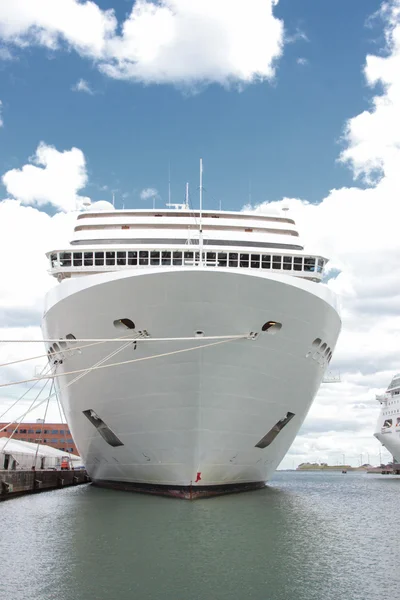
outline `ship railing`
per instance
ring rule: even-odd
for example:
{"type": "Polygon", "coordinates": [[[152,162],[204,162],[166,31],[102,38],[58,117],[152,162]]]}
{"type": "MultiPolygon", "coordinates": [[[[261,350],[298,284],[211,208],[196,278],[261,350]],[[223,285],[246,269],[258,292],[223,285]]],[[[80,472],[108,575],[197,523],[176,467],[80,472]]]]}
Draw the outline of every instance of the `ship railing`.
{"type": "Polygon", "coordinates": [[[83,249],[78,251],[69,250],[49,252],[48,256],[50,260],[50,273],[54,275],[70,273],[95,273],[126,268],[130,268],[170,266],[196,266],[200,264],[210,267],[220,267],[270,270],[274,272],[303,277],[307,277],[315,281],[321,281],[325,259],[317,256],[292,255],[255,253],[247,251],[204,251],[202,263],[198,251],[178,249],[166,250],[162,249],[152,250],[137,249],[123,250],[87,250],[83,249]]]}

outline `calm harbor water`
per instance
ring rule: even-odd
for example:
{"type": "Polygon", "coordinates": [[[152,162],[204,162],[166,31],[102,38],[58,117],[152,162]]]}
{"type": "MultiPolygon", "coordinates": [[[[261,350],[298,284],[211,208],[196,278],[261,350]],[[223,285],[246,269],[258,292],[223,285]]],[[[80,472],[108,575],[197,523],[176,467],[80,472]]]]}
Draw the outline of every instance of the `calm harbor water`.
{"type": "Polygon", "coordinates": [[[400,479],[356,473],[278,472],[268,487],[260,491],[192,502],[99,489],[89,485],[14,499],[0,504],[0,565],[1,597],[5,600],[182,600],[394,600],[400,597],[398,581],[400,558],[399,529],[400,495],[400,479]]]}

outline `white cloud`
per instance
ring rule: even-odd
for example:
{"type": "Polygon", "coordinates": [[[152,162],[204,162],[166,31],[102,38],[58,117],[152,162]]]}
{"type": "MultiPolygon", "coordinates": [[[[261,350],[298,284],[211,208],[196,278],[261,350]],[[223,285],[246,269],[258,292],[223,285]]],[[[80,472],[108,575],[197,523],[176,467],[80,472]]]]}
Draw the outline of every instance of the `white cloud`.
{"type": "Polygon", "coordinates": [[[31,164],[26,164],[20,169],[13,169],[5,173],[2,179],[9,195],[19,200],[24,204],[39,206],[50,204],[66,212],[74,210],[86,199],[77,192],[86,186],[87,180],[87,175],[85,158],[81,150],[74,148],[70,150],[61,152],[53,147],[41,142],[38,147],[34,156],[31,160],[31,164]]]}
{"type": "Polygon", "coordinates": [[[304,57],[298,57],[296,61],[298,65],[304,66],[308,64],[308,59],[304,57]]]}
{"type": "Polygon", "coordinates": [[[153,198],[158,197],[159,194],[158,193],[157,189],[153,188],[146,188],[141,191],[140,196],[141,199],[144,200],[152,199],[153,198]]]}
{"type": "Polygon", "coordinates": [[[72,91],[88,93],[87,94],[93,95],[94,93],[89,84],[86,80],[81,78],[77,81],[78,82],[71,87],[72,91]]]}
{"type": "MultiPolygon", "coordinates": [[[[400,174],[400,125],[400,0],[384,7],[388,53],[386,57],[368,55],[364,74],[371,85],[381,81],[383,85],[383,93],[374,97],[369,111],[350,119],[346,125],[346,146],[340,158],[352,168],[355,177],[364,176],[369,182],[367,189],[355,187],[332,190],[318,205],[297,199],[285,199],[279,202],[265,203],[255,209],[261,213],[272,209],[279,213],[284,205],[289,207],[289,214],[296,220],[309,252],[319,252],[332,259],[329,265],[332,275],[338,272],[327,284],[341,296],[343,328],[332,364],[332,371],[341,373],[342,383],[323,385],[299,436],[281,467],[291,467],[294,459],[296,463],[308,460],[341,461],[341,453],[345,453],[348,461],[357,464],[361,453],[369,453],[377,463],[380,446],[372,436],[380,410],[374,395],[385,389],[394,373],[400,370],[398,343],[400,335],[400,239],[398,233],[400,174]],[[372,177],[378,168],[380,176],[379,182],[372,177]]],[[[382,450],[382,456],[388,459],[388,453],[382,450]]]]}
{"type": "MultiPolygon", "coordinates": [[[[40,325],[43,308],[43,297],[47,290],[58,283],[47,274],[48,265],[45,253],[66,244],[70,238],[76,213],[59,213],[52,217],[36,208],[23,206],[19,200],[5,199],[0,204],[0,254],[3,258],[1,265],[0,292],[0,339],[42,339],[40,325]]],[[[0,383],[34,377],[37,369],[46,365],[46,358],[38,359],[0,368],[0,383]]],[[[45,354],[44,344],[9,344],[1,343],[0,348],[0,364],[33,356],[45,354]]],[[[25,392],[27,386],[14,386],[0,389],[0,415],[25,392]]],[[[42,384],[39,385],[5,417],[15,418],[24,412],[42,384]]],[[[48,415],[50,419],[60,420],[54,403],[48,415]]],[[[43,417],[43,409],[38,413],[34,413],[30,418],[43,417]]],[[[66,180],[60,179],[59,186],[63,185],[66,180]]]]}
{"type": "Polygon", "coordinates": [[[114,35],[117,23],[112,10],[102,11],[95,3],[90,1],[82,2],[78,0],[59,0],[55,2],[51,0],[14,0],[10,2],[0,2],[0,35],[2,39],[17,46],[24,47],[31,45],[38,45],[53,49],[57,49],[65,43],[83,55],[94,57],[101,57],[104,51],[105,43],[109,36],[114,35]]]}
{"type": "Polygon", "coordinates": [[[387,56],[367,56],[364,72],[368,86],[373,87],[380,83],[383,87],[384,93],[373,98],[371,109],[360,114],[348,122],[345,131],[345,139],[348,147],[341,153],[341,160],[351,165],[357,177],[363,177],[367,182],[371,182],[376,175],[395,175],[399,166],[398,156],[400,140],[400,120],[399,116],[400,96],[400,0],[393,0],[392,3],[383,3],[382,16],[387,19],[388,26],[386,30],[387,56]]]}
{"type": "Polygon", "coordinates": [[[4,123],[2,117],[2,102],[0,99],[0,127],[3,127],[4,123]]]}
{"type": "Polygon", "coordinates": [[[232,81],[243,82],[268,79],[274,76],[274,60],[281,55],[283,40],[283,27],[281,22],[273,16],[273,3],[269,0],[248,0],[245,4],[228,0],[193,0],[189,3],[185,0],[164,0],[158,4],[144,0],[140,0],[134,5],[129,18],[122,24],[122,35],[109,40],[108,47],[109,60],[102,65],[102,70],[112,77],[131,79],[155,83],[209,81],[224,83],[232,81]]]}
{"type": "Polygon", "coordinates": [[[7,47],[0,47],[0,60],[7,61],[13,60],[13,56],[10,51],[7,47]]]}
{"type": "Polygon", "coordinates": [[[285,42],[288,43],[293,43],[299,41],[303,41],[308,42],[310,41],[307,35],[304,31],[299,28],[297,28],[294,34],[290,34],[286,33],[285,38],[285,42]]]}
{"type": "Polygon", "coordinates": [[[152,83],[194,84],[199,82],[242,83],[271,79],[274,75],[274,63],[281,56],[284,39],[283,23],[273,15],[273,9],[279,0],[251,0],[236,2],[229,0],[163,0],[158,1],[138,0],[133,4],[131,12],[122,23],[118,23],[113,10],[102,11],[94,2],[74,0],[36,0],[34,4],[29,0],[13,0],[12,4],[0,4],[0,39],[20,47],[38,45],[53,49],[71,47],[81,55],[95,61],[100,69],[110,77],[152,83]]]}

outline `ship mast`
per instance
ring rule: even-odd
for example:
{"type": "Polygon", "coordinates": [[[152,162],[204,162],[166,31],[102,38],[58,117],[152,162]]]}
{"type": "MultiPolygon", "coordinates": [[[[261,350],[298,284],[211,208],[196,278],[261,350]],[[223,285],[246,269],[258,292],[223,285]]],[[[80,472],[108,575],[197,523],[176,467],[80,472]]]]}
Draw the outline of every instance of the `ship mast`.
{"type": "Polygon", "coordinates": [[[203,242],[202,219],[202,194],[203,190],[202,186],[203,172],[203,162],[201,157],[200,160],[200,180],[199,199],[200,203],[199,218],[199,246],[200,258],[199,265],[203,267],[203,242]]]}

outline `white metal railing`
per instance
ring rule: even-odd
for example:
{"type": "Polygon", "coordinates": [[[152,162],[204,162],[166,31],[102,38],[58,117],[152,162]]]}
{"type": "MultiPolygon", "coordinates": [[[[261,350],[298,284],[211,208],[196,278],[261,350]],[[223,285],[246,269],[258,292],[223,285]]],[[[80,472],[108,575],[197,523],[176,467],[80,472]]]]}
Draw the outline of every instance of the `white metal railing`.
{"type": "MultiPolygon", "coordinates": [[[[49,253],[50,263],[50,273],[55,274],[69,272],[95,272],[120,269],[128,267],[195,266],[200,264],[200,252],[193,250],[170,249],[144,250],[140,249],[102,250],[87,250],[82,249],[53,252],[49,253]]],[[[258,269],[265,269],[294,275],[310,277],[320,280],[322,277],[325,259],[321,257],[272,253],[268,254],[251,252],[211,251],[204,251],[203,256],[203,265],[210,267],[220,267],[258,269]]]]}

